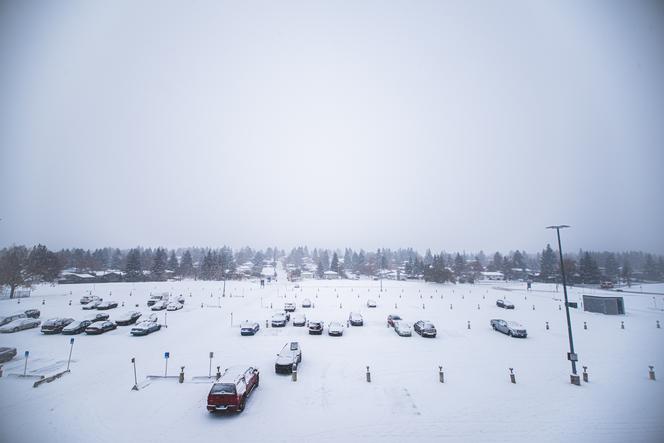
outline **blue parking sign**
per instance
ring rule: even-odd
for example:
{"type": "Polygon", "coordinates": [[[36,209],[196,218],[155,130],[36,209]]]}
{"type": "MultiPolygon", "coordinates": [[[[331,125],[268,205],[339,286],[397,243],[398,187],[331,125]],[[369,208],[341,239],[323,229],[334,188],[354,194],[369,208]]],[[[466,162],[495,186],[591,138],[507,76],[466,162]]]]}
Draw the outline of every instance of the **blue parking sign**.
{"type": "Polygon", "coordinates": [[[164,358],[167,359],[170,357],[170,353],[169,352],[165,352],[164,354],[164,358]]]}

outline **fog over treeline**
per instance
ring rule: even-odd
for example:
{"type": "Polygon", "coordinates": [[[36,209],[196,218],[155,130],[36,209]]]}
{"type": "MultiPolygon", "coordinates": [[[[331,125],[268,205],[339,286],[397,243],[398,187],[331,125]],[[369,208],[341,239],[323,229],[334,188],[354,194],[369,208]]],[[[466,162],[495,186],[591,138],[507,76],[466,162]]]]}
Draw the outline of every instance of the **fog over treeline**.
{"type": "MultiPolygon", "coordinates": [[[[341,249],[312,248],[301,246],[287,250],[275,246],[263,249],[219,247],[162,248],[140,247],[125,249],[106,247],[92,250],[79,248],[51,251],[43,244],[32,247],[14,246],[0,250],[0,285],[10,287],[12,297],[16,288],[46,282],[74,283],[78,282],[153,281],[188,278],[206,280],[217,280],[265,277],[265,268],[276,267],[279,262],[288,270],[288,279],[298,279],[306,273],[313,278],[327,278],[331,270],[335,278],[357,278],[364,276],[395,278],[400,280],[415,279],[441,283],[472,282],[483,277],[484,272],[501,273],[501,278],[553,282],[560,281],[560,264],[558,251],[548,244],[541,251],[529,252],[516,249],[508,252],[422,251],[409,248],[368,250],[347,248],[341,249]]],[[[662,281],[664,277],[664,256],[638,251],[619,252],[578,250],[563,253],[565,269],[569,283],[592,284],[608,281],[630,285],[636,281],[662,281]]]]}

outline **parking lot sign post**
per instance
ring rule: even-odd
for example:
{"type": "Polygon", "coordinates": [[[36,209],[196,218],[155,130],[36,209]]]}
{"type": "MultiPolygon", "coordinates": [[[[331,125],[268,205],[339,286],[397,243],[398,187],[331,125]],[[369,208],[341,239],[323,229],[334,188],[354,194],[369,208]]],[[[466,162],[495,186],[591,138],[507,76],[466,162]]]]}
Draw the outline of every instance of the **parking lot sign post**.
{"type": "Polygon", "coordinates": [[[170,356],[170,354],[169,352],[165,352],[164,354],[165,362],[165,373],[164,377],[168,377],[167,376],[168,360],[170,356]]]}
{"type": "Polygon", "coordinates": [[[210,363],[209,361],[209,378],[211,378],[211,372],[212,360],[214,356],[214,354],[215,353],[211,352],[209,354],[210,363]]]}
{"type": "Polygon", "coordinates": [[[137,391],[138,391],[137,378],[136,368],[135,359],[136,358],[132,357],[131,361],[133,365],[134,374],[135,382],[134,387],[133,385],[132,390],[137,391]]]}
{"type": "Polygon", "coordinates": [[[27,366],[29,354],[29,351],[26,350],[24,354],[25,358],[25,363],[23,376],[26,376],[27,370],[27,366]]]}
{"type": "Polygon", "coordinates": [[[73,348],[74,340],[75,342],[74,338],[71,338],[70,341],[70,351],[68,359],[67,367],[67,371],[69,371],[70,364],[73,348]]]}

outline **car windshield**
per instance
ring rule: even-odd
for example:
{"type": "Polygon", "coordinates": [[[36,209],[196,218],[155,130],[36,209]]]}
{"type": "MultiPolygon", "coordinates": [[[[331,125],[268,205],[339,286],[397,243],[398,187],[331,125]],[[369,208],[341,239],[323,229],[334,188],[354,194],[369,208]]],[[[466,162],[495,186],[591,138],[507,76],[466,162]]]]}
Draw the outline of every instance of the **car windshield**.
{"type": "Polygon", "coordinates": [[[214,384],[211,390],[211,394],[235,394],[235,386],[234,384],[224,383],[216,383],[218,384],[214,384]]]}

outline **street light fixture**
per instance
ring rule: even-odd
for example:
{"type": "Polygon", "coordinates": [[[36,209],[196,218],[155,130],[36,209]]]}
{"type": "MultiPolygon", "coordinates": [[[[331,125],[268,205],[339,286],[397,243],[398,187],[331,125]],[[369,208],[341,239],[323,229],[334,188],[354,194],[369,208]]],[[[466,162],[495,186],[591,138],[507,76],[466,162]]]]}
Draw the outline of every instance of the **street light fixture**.
{"type": "Polygon", "coordinates": [[[578,361],[578,357],[574,350],[573,338],[572,331],[569,308],[568,297],[566,287],[566,278],[564,266],[562,249],[560,235],[560,229],[568,228],[571,226],[565,225],[555,225],[546,227],[546,229],[555,229],[557,233],[557,237],[560,261],[560,264],[564,295],[566,317],[567,321],[570,350],[568,354],[568,360],[570,360],[572,368],[572,373],[570,376],[571,383],[578,386],[580,385],[580,378],[577,374],[576,365],[576,361],[578,361]]]}

